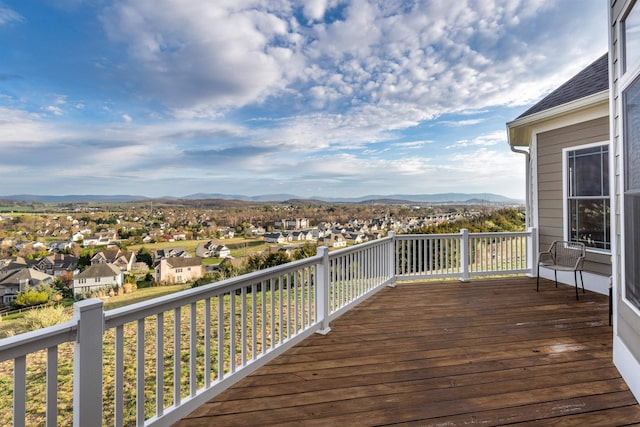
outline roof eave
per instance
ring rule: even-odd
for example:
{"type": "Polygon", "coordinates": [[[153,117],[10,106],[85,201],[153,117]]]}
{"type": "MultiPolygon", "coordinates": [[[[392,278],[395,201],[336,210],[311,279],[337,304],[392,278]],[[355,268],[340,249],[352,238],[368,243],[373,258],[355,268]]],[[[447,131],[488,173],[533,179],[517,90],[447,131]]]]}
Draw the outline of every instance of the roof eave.
{"type": "Polygon", "coordinates": [[[512,146],[527,147],[530,143],[528,131],[532,125],[552,118],[556,118],[571,113],[575,113],[605,102],[609,102],[609,90],[604,90],[582,98],[523,117],[514,120],[506,123],[508,143],[512,146]]]}

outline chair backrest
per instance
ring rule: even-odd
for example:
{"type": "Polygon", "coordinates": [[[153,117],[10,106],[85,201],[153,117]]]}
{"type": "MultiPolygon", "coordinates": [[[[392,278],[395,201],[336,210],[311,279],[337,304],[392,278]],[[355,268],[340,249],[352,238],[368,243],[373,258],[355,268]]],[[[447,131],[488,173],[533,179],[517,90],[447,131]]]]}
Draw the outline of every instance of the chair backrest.
{"type": "Polygon", "coordinates": [[[562,241],[554,241],[551,245],[549,252],[551,253],[554,260],[554,264],[569,267],[574,267],[577,269],[582,269],[582,263],[586,254],[585,246],[582,242],[562,241]]]}

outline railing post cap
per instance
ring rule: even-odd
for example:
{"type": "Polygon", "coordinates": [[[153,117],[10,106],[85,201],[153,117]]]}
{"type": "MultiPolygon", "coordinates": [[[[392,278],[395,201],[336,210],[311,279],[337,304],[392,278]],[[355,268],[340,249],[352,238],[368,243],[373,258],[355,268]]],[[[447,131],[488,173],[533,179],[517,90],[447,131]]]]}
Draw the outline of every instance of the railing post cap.
{"type": "Polygon", "coordinates": [[[103,307],[104,303],[101,299],[97,298],[92,298],[90,299],[84,300],[74,303],[74,311],[78,312],[82,312],[99,308],[103,307]]]}
{"type": "Polygon", "coordinates": [[[328,252],[328,247],[326,246],[318,246],[317,249],[317,255],[323,255],[328,252]]]}

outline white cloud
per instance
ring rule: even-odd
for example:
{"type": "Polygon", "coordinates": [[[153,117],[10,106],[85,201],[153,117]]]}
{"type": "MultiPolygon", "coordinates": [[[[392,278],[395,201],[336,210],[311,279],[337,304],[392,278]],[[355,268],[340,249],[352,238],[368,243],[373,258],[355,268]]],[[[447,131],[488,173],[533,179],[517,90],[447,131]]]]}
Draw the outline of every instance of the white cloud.
{"type": "Polygon", "coordinates": [[[127,114],[123,114],[122,117],[123,120],[128,123],[131,123],[133,120],[131,116],[127,114]]]}
{"type": "Polygon", "coordinates": [[[50,105],[42,108],[43,110],[48,112],[54,115],[59,116],[63,115],[64,114],[63,110],[59,107],[50,105]]]}
{"type": "Polygon", "coordinates": [[[259,1],[222,0],[214,2],[203,2],[196,0],[124,0],[106,9],[101,18],[111,39],[127,46],[131,66],[140,77],[133,76],[136,85],[176,110],[193,109],[201,112],[240,106],[263,99],[270,94],[285,87],[284,76],[295,68],[296,38],[289,33],[289,25],[284,15],[290,12],[290,6],[283,2],[270,2],[267,8],[259,1]]]}
{"type": "Polygon", "coordinates": [[[3,25],[13,21],[19,22],[24,21],[23,16],[6,6],[0,3],[0,25],[3,25]]]}
{"type": "Polygon", "coordinates": [[[458,141],[454,144],[447,147],[448,148],[482,147],[491,146],[501,144],[505,144],[506,148],[506,133],[504,130],[500,130],[487,134],[480,135],[472,139],[458,141]]]}
{"type": "Polygon", "coordinates": [[[307,0],[303,7],[303,13],[305,17],[311,21],[316,20],[321,20],[324,16],[327,6],[327,0],[307,0]]]}

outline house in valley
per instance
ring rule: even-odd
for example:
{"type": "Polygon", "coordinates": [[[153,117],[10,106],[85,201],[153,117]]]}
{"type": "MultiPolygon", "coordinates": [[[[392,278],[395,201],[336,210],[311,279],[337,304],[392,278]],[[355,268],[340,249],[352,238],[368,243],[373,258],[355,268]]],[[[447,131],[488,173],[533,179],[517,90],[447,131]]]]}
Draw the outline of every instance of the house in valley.
{"type": "Polygon", "coordinates": [[[162,258],[155,267],[155,281],[170,284],[191,282],[201,278],[204,274],[204,270],[202,266],[202,258],[198,257],[191,257],[187,258],[181,257],[173,257],[169,258],[162,258]]]}
{"type": "Polygon", "coordinates": [[[174,247],[170,247],[154,250],[152,254],[153,265],[155,266],[159,263],[161,259],[178,257],[188,258],[192,256],[186,251],[184,247],[180,246],[176,246],[174,247]]]}
{"type": "Polygon", "coordinates": [[[73,292],[74,296],[82,292],[88,292],[113,285],[122,286],[124,273],[117,267],[111,264],[105,263],[97,263],[92,265],[77,275],[73,280],[73,292]]]}
{"type": "Polygon", "coordinates": [[[196,249],[196,256],[203,258],[224,258],[230,256],[231,252],[227,246],[219,244],[211,240],[206,242],[199,243],[196,249]]]}
{"type": "Polygon", "coordinates": [[[346,247],[347,245],[347,241],[341,233],[331,233],[323,237],[318,240],[320,246],[322,245],[335,248],[346,247]]]}
{"type": "Polygon", "coordinates": [[[60,277],[64,275],[73,275],[77,268],[79,259],[73,255],[57,253],[55,253],[39,259],[33,267],[40,271],[56,277],[60,277]]]}
{"type": "Polygon", "coordinates": [[[21,269],[26,268],[30,266],[26,259],[20,256],[16,256],[4,260],[0,265],[0,273],[6,272],[12,270],[21,269]]]}
{"type": "Polygon", "coordinates": [[[264,241],[267,243],[283,243],[287,241],[286,237],[281,233],[280,232],[277,232],[273,233],[268,233],[264,234],[264,241]]]}
{"type": "Polygon", "coordinates": [[[40,284],[52,284],[55,279],[55,277],[32,268],[21,268],[8,271],[0,275],[0,301],[2,306],[8,306],[15,300],[18,294],[31,288],[36,287],[40,284]]]}
{"type": "Polygon", "coordinates": [[[94,254],[90,261],[92,265],[97,264],[111,264],[117,267],[123,271],[128,271],[132,270],[134,265],[136,262],[136,254],[132,251],[124,251],[117,247],[100,251],[94,254]]]}

